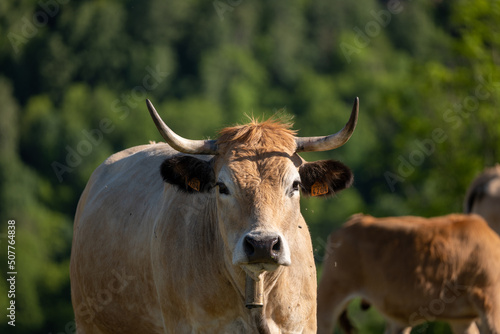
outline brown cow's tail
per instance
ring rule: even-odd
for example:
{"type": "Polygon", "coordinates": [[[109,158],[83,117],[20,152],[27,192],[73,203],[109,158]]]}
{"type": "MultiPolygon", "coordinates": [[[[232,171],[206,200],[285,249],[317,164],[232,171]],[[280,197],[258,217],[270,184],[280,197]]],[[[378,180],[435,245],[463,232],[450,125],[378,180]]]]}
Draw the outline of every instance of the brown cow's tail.
{"type": "Polygon", "coordinates": [[[349,334],[355,333],[357,330],[353,325],[349,319],[347,313],[347,307],[342,313],[339,318],[338,322],[340,327],[344,333],[349,334]]]}

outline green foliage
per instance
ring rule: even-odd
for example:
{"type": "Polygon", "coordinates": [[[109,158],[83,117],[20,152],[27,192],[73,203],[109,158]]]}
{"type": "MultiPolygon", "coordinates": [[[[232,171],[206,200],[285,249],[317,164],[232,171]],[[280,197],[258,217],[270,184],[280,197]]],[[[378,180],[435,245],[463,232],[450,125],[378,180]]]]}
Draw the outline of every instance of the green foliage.
{"type": "MultiPolygon", "coordinates": [[[[354,187],[328,200],[304,199],[301,208],[310,227],[319,268],[327,235],[358,211],[374,215],[410,215],[431,216],[461,211],[465,189],[477,173],[498,161],[500,150],[500,72],[499,67],[500,31],[500,6],[498,1],[408,2],[305,0],[287,1],[186,1],[138,0],[53,1],[1,1],[0,10],[0,104],[0,259],[6,259],[7,220],[17,220],[18,304],[17,333],[70,333],[73,329],[69,287],[68,263],[71,249],[72,220],[79,197],[93,170],[109,155],[124,148],[161,139],[147,113],[144,100],[150,98],[169,125],[180,134],[197,139],[215,137],[218,129],[245,120],[245,115],[270,115],[283,108],[295,117],[295,125],[301,136],[321,135],[336,132],[346,122],[355,96],[361,97],[359,125],[350,141],[336,151],[304,154],[305,159],[339,159],[352,168],[355,175],[354,187]]],[[[383,322],[374,310],[366,315],[357,311],[356,301],[351,311],[363,333],[381,332],[383,322]]],[[[7,305],[6,271],[2,269],[0,288],[0,305],[7,305]]],[[[429,332],[447,333],[448,327],[434,323],[429,332]]],[[[4,318],[0,322],[0,332],[11,332],[4,318]]]]}

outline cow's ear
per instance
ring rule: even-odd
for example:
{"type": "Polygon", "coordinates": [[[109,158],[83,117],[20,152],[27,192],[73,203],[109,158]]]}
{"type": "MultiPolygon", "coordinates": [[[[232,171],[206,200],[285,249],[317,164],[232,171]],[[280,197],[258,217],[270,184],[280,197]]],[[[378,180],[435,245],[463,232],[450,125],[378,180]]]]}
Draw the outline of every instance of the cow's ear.
{"type": "Polygon", "coordinates": [[[321,160],[323,161],[310,162],[303,164],[299,169],[301,180],[303,194],[306,196],[331,196],[340,191],[351,186],[353,181],[353,175],[350,169],[341,162],[332,160],[321,160]]]}
{"type": "Polygon", "coordinates": [[[162,164],[160,170],[164,181],[175,186],[180,190],[192,193],[193,192],[206,192],[210,190],[214,184],[214,175],[211,162],[199,159],[195,157],[179,155],[166,159],[162,164]]]}

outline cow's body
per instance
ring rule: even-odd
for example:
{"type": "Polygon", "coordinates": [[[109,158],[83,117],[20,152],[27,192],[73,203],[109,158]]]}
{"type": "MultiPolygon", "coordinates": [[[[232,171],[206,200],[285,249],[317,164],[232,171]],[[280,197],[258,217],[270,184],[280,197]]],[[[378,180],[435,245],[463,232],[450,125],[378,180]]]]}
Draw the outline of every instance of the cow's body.
{"type": "MultiPolygon", "coordinates": [[[[210,155],[192,155],[178,152],[165,143],[135,147],[113,155],[94,172],[80,200],[75,219],[71,266],[72,295],[78,333],[314,333],[316,329],[316,274],[311,241],[308,228],[300,212],[299,188],[308,195],[320,184],[320,195],[330,196],[351,184],[353,175],[347,167],[336,161],[305,162],[295,152],[313,147],[316,138],[297,139],[287,124],[270,121],[223,129],[217,141],[190,141],[171,134],[148,101],[151,114],[165,139],[173,146],[184,151],[210,155]],[[263,306],[245,305],[247,281],[263,281],[263,306]]],[[[344,130],[330,137],[329,149],[336,147],[350,136],[344,130]]],[[[357,103],[348,124],[352,133],[357,115],[357,103]]],[[[319,150],[325,150],[326,139],[319,142],[319,150]]]]}
{"type": "Polygon", "coordinates": [[[481,215],[488,223],[493,230],[500,234],[500,165],[497,164],[496,166],[485,169],[480,175],[476,177],[467,190],[464,206],[464,213],[475,213],[481,215]]]}
{"type": "MultiPolygon", "coordinates": [[[[112,156],[96,170],[82,196],[75,221],[73,262],[79,264],[72,267],[73,300],[75,308],[84,311],[77,313],[77,321],[83,330],[89,322],[105,333],[163,333],[165,325],[167,333],[246,333],[258,331],[251,312],[245,308],[242,296],[244,276],[238,282],[232,281],[221,261],[224,246],[218,236],[212,193],[200,193],[195,195],[178,191],[162,182],[159,171],[161,163],[168,157],[177,153],[164,143],[133,148],[112,156]],[[109,289],[108,281],[116,285],[109,289]]],[[[284,332],[313,332],[313,324],[305,324],[304,319],[315,319],[315,269],[307,225],[301,219],[296,225],[301,250],[293,253],[292,264],[279,279],[287,283],[276,288],[274,282],[266,284],[268,318],[286,319],[281,325],[284,332]],[[301,314],[300,319],[294,319],[293,314],[301,314]]]]}
{"type": "Polygon", "coordinates": [[[151,259],[151,247],[155,218],[161,218],[163,186],[158,170],[165,157],[174,153],[165,145],[159,144],[135,147],[118,153],[110,157],[94,172],[81,197],[75,218],[71,270],[72,298],[79,333],[100,333],[141,332],[141,328],[148,328],[150,333],[160,333],[163,325],[154,279],[154,273],[151,259]],[[114,305],[129,305],[123,308],[111,307],[114,305]]]}
{"type": "Polygon", "coordinates": [[[478,331],[474,321],[481,319],[485,333],[500,333],[500,239],[478,215],[451,215],[428,219],[417,217],[402,217],[374,218],[370,216],[356,215],[339,230],[330,235],[323,273],[318,289],[318,333],[331,333],[335,322],[343,312],[349,300],[358,296],[378,309],[387,321],[387,333],[409,333],[411,327],[429,321],[440,320],[449,322],[455,333],[474,333],[478,331]]]}

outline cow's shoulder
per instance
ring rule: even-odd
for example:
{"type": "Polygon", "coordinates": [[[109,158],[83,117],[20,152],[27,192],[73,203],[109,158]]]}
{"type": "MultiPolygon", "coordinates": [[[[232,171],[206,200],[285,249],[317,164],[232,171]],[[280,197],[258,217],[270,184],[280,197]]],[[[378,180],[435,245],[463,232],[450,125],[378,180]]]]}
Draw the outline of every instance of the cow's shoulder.
{"type": "Polygon", "coordinates": [[[159,142],[161,143],[152,143],[145,145],[134,146],[113,154],[104,161],[101,166],[107,166],[112,165],[116,163],[122,162],[131,162],[155,157],[164,159],[174,155],[178,152],[171,148],[168,144],[159,142]]]}
{"type": "Polygon", "coordinates": [[[148,196],[162,192],[163,188],[163,184],[160,172],[160,166],[164,160],[176,154],[176,152],[169,145],[162,143],[157,144],[143,145],[129,148],[112,155],[101,164],[96,169],[91,176],[86,188],[84,195],[90,200],[101,201],[109,197],[110,201],[116,202],[118,197],[130,197],[126,194],[135,193],[144,193],[144,189],[148,189],[148,196]]]}

